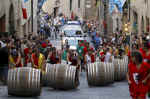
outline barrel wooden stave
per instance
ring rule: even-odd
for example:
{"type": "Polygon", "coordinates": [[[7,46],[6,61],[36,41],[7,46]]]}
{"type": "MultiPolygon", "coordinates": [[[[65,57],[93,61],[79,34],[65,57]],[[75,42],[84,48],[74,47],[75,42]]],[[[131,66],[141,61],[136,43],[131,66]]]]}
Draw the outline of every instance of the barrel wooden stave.
{"type": "Polygon", "coordinates": [[[87,71],[87,77],[88,85],[91,86],[97,86],[106,85],[114,82],[113,79],[114,81],[113,76],[114,78],[114,73],[112,69],[115,69],[111,67],[113,66],[113,64],[100,62],[98,62],[90,64],[86,67],[88,68],[87,71]]]}
{"type": "Polygon", "coordinates": [[[9,70],[8,79],[8,93],[9,95],[22,96],[39,96],[41,92],[40,79],[40,70],[33,69],[28,67],[23,67],[21,68],[17,68],[9,70]],[[34,80],[32,79],[35,78],[34,80]]]}
{"type": "Polygon", "coordinates": [[[115,59],[113,60],[115,71],[115,81],[120,81],[125,79],[126,78],[126,74],[128,70],[128,58],[129,57],[125,56],[121,59],[115,59]]]}
{"type": "Polygon", "coordinates": [[[56,65],[47,65],[47,70],[46,77],[47,75],[46,79],[47,77],[48,86],[49,86],[55,89],[63,89],[65,90],[77,88],[79,84],[79,79],[75,79],[78,78],[79,78],[78,71],[77,73],[77,69],[76,67],[62,64],[56,64],[58,65],[54,64],[56,65]]]}

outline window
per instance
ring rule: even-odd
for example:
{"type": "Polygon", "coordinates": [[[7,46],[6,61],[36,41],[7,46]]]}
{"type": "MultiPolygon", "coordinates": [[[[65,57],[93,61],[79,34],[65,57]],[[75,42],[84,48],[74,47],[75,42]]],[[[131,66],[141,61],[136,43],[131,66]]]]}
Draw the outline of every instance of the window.
{"type": "Polygon", "coordinates": [[[72,11],[72,0],[70,0],[70,11],[72,11]]]}
{"type": "Polygon", "coordinates": [[[80,8],[80,0],[78,0],[78,8],[80,8]]]}

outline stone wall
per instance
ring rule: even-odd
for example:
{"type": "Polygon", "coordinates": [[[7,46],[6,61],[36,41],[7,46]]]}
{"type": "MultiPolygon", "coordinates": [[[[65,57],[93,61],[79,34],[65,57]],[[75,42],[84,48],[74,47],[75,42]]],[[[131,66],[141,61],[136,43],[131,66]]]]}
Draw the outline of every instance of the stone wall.
{"type": "Polygon", "coordinates": [[[68,17],[72,16],[71,15],[72,10],[76,15],[83,18],[84,16],[85,5],[83,4],[85,4],[85,0],[80,0],[80,8],[78,8],[78,0],[72,0],[72,9],[70,12],[70,0],[60,0],[60,3],[56,6],[55,1],[57,0],[47,0],[44,4],[42,8],[44,11],[45,12],[47,12],[51,15],[53,12],[55,7],[60,7],[59,8],[59,10],[58,14],[61,13],[62,13],[68,17]]]}
{"type": "MultiPolygon", "coordinates": [[[[25,7],[26,7],[28,11],[27,15],[28,13],[28,19],[26,20],[23,19],[22,9],[22,5],[21,7],[22,3],[21,0],[0,0],[0,18],[4,16],[5,14],[5,26],[6,24],[5,32],[10,32],[10,28],[12,25],[10,25],[10,21],[13,21],[13,24],[14,29],[17,33],[18,37],[23,37],[24,34],[29,34],[27,33],[31,32],[31,28],[29,29],[30,28],[28,27],[32,27],[28,25],[32,25],[27,23],[31,23],[31,0],[27,1],[27,4],[26,2],[25,7]],[[12,16],[14,17],[11,17],[12,16]]],[[[37,10],[37,6],[36,8],[37,2],[37,0],[33,0],[35,5],[34,6],[34,32],[37,32],[37,20],[36,22],[37,18],[36,19],[37,15],[36,14],[37,10]]]]}
{"type": "Polygon", "coordinates": [[[133,25],[135,17],[134,16],[134,12],[138,13],[137,14],[138,20],[137,18],[138,22],[138,26],[137,28],[138,30],[138,34],[142,34],[143,33],[142,29],[143,31],[142,26],[144,28],[144,32],[146,32],[146,18],[147,16],[150,20],[150,9],[149,11],[150,7],[150,1],[148,0],[147,1],[147,3],[145,3],[145,0],[137,0],[133,2],[131,2],[131,22],[132,32],[135,32],[133,31],[134,29],[133,25]],[[143,23],[142,21],[142,16],[144,21],[143,23]]]}

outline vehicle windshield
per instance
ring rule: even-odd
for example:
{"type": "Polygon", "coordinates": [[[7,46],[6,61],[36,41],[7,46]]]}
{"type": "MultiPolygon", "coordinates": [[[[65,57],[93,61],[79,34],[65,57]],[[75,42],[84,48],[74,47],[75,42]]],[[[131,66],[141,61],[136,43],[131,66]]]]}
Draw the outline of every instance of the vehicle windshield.
{"type": "Polygon", "coordinates": [[[83,33],[79,30],[64,30],[65,36],[81,36],[82,34],[83,33]]]}
{"type": "Polygon", "coordinates": [[[78,40],[68,40],[68,44],[71,46],[77,46],[78,44],[78,40]]]}

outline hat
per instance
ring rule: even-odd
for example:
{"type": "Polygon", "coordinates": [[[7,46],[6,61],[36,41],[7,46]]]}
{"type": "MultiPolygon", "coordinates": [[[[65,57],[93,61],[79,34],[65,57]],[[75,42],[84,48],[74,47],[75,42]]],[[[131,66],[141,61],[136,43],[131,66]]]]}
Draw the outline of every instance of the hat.
{"type": "Polygon", "coordinates": [[[42,43],[42,48],[46,48],[47,47],[46,43],[42,43]]]}

